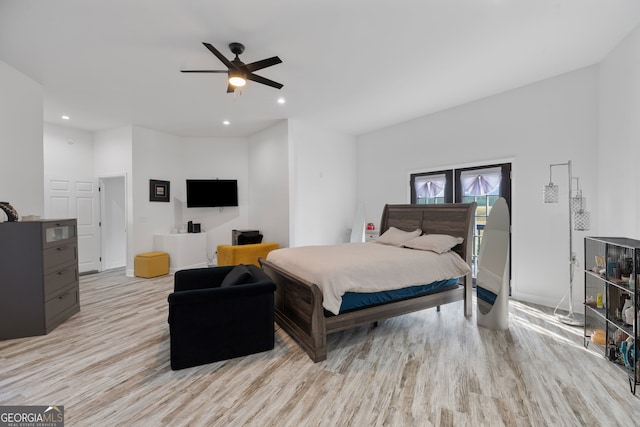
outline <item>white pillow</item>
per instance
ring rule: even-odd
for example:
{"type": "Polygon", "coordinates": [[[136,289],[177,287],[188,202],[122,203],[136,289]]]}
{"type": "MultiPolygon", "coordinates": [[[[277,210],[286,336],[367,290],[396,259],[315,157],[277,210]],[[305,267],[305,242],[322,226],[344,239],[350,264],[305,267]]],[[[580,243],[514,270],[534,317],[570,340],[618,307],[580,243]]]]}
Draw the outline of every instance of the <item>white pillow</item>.
{"type": "Polygon", "coordinates": [[[402,244],[422,234],[422,230],[418,229],[410,232],[404,231],[394,227],[389,227],[389,229],[382,234],[375,242],[388,245],[398,246],[402,246],[402,244]]]}
{"type": "Polygon", "coordinates": [[[464,241],[464,238],[441,234],[426,234],[407,241],[402,245],[407,248],[432,251],[441,254],[449,251],[454,247],[464,241]]]}

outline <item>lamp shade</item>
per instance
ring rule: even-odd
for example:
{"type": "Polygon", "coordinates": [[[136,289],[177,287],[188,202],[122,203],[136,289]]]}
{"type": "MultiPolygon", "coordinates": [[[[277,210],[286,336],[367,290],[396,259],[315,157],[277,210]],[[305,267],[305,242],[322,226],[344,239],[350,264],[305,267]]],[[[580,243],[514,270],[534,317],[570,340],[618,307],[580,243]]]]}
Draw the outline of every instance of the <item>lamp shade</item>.
{"type": "Polygon", "coordinates": [[[574,213],[578,213],[586,210],[586,197],[581,196],[583,195],[579,192],[576,196],[571,198],[571,211],[574,213]]]}
{"type": "Polygon", "coordinates": [[[550,182],[549,184],[544,186],[543,193],[543,197],[544,203],[558,203],[559,201],[559,187],[550,182]]]}
{"type": "Polygon", "coordinates": [[[582,210],[574,214],[574,230],[581,231],[585,231],[590,229],[590,213],[586,211],[582,210]]]}

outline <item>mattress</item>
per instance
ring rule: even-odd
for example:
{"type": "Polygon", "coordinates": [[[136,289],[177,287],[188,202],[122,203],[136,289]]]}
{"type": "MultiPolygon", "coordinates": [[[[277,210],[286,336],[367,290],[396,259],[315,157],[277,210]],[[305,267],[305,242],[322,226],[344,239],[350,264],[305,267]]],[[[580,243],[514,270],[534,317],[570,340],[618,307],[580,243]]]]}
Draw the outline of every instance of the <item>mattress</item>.
{"type": "MultiPolygon", "coordinates": [[[[456,289],[459,284],[459,279],[455,278],[433,282],[429,284],[414,286],[393,290],[368,293],[350,292],[343,293],[340,309],[340,314],[367,307],[375,306],[391,302],[404,300],[415,297],[456,289]]],[[[333,314],[325,309],[325,316],[330,316],[333,314]]]]}

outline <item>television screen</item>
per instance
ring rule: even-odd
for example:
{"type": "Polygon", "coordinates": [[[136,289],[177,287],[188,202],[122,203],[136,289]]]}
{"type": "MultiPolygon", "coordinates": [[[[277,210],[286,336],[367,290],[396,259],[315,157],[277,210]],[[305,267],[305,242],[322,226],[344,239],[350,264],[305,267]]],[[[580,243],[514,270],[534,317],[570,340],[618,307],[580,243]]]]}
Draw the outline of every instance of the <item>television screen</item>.
{"type": "Polygon", "coordinates": [[[205,180],[189,179],[186,181],[187,189],[187,208],[206,207],[219,207],[238,206],[238,197],[237,180],[205,180]]]}

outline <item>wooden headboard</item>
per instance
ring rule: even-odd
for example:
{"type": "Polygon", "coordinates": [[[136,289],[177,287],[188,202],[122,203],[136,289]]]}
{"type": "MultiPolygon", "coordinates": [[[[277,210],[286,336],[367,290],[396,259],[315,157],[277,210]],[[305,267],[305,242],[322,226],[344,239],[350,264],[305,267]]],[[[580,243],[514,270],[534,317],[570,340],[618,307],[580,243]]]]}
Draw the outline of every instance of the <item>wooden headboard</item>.
{"type": "Polygon", "coordinates": [[[465,238],[464,242],[453,249],[471,266],[473,230],[475,223],[476,202],[473,203],[420,205],[416,204],[394,205],[385,205],[382,215],[380,226],[380,234],[384,233],[388,228],[392,226],[405,231],[412,231],[418,228],[423,230],[424,234],[445,234],[465,238]]]}

